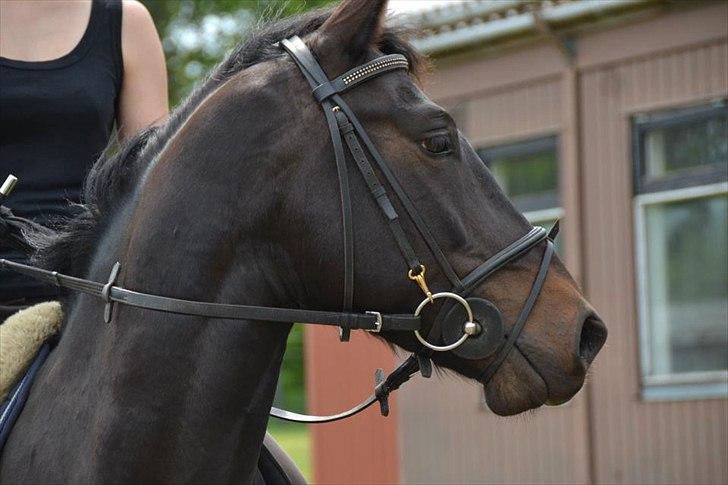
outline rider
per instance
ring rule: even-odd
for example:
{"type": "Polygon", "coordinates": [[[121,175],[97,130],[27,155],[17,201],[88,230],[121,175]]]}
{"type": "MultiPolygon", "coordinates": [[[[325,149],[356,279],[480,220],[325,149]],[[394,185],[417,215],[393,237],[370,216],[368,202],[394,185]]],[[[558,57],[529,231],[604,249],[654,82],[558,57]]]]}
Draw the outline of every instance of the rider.
{"type": "MultiPolygon", "coordinates": [[[[166,67],[160,41],[151,17],[145,7],[136,0],[28,0],[0,2],[0,179],[11,172],[22,181],[5,204],[18,216],[46,225],[61,217],[73,215],[69,202],[80,202],[83,181],[87,171],[108,144],[116,125],[118,138],[122,140],[149,125],[163,120],[168,112],[166,67]]],[[[16,310],[39,301],[54,299],[58,290],[21,275],[4,272],[0,281],[0,321],[16,310]]],[[[1,247],[0,257],[24,262],[25,257],[21,252],[1,247]]]]}

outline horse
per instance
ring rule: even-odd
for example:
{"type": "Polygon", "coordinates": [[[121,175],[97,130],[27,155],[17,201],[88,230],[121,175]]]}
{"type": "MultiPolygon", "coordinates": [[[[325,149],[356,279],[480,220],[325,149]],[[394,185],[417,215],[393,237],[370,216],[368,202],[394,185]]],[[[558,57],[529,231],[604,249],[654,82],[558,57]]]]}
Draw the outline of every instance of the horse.
{"type": "MultiPolygon", "coordinates": [[[[139,292],[196,301],[338,311],[350,291],[352,312],[375,308],[383,312],[411,314],[415,306],[438,306],[428,288],[447,289],[452,285],[440,262],[445,257],[456,275],[465,275],[531,231],[531,225],[514,209],[450,116],[422,93],[419,78],[426,64],[395,28],[385,25],[386,0],[345,0],[336,7],[268,24],[250,35],[212,73],[163,126],[143,132],[113,154],[103,156],[90,171],[80,212],[52,237],[40,233],[34,240],[37,264],[94,281],[106,281],[114,262],[122,263],[114,283],[139,292]],[[329,133],[330,114],[314,97],[299,59],[281,44],[297,35],[330,79],[383,55],[394,55],[401,66],[341,94],[356,115],[430,232],[426,241],[401,197],[392,198],[391,209],[399,213],[400,233],[391,232],[383,215],[364,177],[357,176],[349,153],[343,175],[329,133]],[[352,225],[350,239],[343,232],[341,177],[347,175],[352,225]],[[402,262],[399,238],[406,237],[423,266],[421,274],[402,262]],[[351,289],[342,284],[344,273],[353,275],[351,289]],[[435,240],[442,254],[435,254],[430,241],[435,240]]],[[[253,482],[291,322],[244,321],[160,312],[117,303],[105,322],[105,304],[87,294],[64,294],[65,321],[61,339],[38,374],[24,410],[10,436],[0,462],[0,481],[7,483],[186,482],[253,482]]],[[[550,242],[542,238],[472,289],[474,295],[495,303],[505,322],[516,322],[537,274],[543,276],[526,325],[492,375],[483,376],[498,354],[466,359],[454,351],[433,352],[432,362],[482,384],[489,407],[500,416],[566,402],[581,389],[588,369],[606,339],[606,328],[556,255],[542,264],[550,242]]],[[[412,332],[383,329],[374,336],[413,353],[424,348],[412,332]]],[[[420,315],[423,334],[434,325],[437,309],[425,308],[420,315]]]]}

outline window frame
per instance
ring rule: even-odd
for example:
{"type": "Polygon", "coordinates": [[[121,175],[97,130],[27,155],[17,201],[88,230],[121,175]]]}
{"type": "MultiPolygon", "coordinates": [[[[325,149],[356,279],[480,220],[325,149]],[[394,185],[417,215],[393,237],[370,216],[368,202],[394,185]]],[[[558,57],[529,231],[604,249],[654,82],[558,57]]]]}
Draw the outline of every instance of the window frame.
{"type": "Polygon", "coordinates": [[[675,373],[669,374],[650,374],[652,358],[651,339],[653,330],[649,317],[648,305],[649,277],[647,265],[647,253],[648,249],[645,212],[647,207],[666,203],[693,200],[718,195],[728,194],[728,181],[709,184],[634,195],[635,246],[635,255],[638,291],[638,308],[641,392],[643,400],[684,400],[728,397],[728,370],[675,373]]]}
{"type": "Polygon", "coordinates": [[[564,214],[564,210],[561,206],[554,207],[545,209],[529,211],[522,213],[525,218],[533,225],[535,223],[540,223],[544,221],[550,221],[559,220],[563,218],[564,214]]]}
{"type": "Polygon", "coordinates": [[[710,184],[719,179],[728,179],[728,166],[707,166],[674,173],[659,180],[647,181],[643,180],[642,172],[646,161],[644,140],[646,133],[652,130],[674,127],[689,122],[695,122],[707,120],[728,112],[728,98],[720,98],[704,104],[658,111],[651,113],[642,113],[633,115],[631,124],[632,134],[633,185],[634,194],[642,194],[710,184]]]}

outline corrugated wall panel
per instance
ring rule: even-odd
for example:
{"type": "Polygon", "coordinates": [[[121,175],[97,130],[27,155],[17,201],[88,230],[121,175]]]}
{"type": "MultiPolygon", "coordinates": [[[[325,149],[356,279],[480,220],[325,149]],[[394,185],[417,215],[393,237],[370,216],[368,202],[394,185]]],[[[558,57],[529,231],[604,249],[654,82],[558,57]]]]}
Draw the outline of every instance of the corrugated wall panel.
{"type": "Polygon", "coordinates": [[[510,141],[520,140],[533,136],[558,133],[561,120],[561,83],[558,75],[535,83],[524,84],[486,93],[469,101],[466,106],[467,117],[464,129],[467,137],[475,147],[510,141]]]}
{"type": "MultiPolygon", "coordinates": [[[[398,483],[400,474],[397,423],[397,398],[393,395],[391,399],[391,411],[387,418],[381,416],[377,404],[352,419],[337,422],[309,426],[312,438],[314,479],[313,484],[377,484],[398,483]]],[[[382,342],[364,332],[353,332],[349,343],[339,343],[337,328],[307,326],[305,332],[305,354],[308,406],[310,412],[321,414],[332,414],[350,408],[372,393],[374,386],[374,371],[378,366],[389,372],[394,368],[394,357],[390,348],[382,342]]]]}
{"type": "Polygon", "coordinates": [[[593,372],[599,377],[593,381],[594,413],[595,475],[599,483],[725,483],[728,479],[726,460],[728,453],[728,403],[725,399],[675,402],[646,402],[640,399],[639,349],[634,262],[630,138],[630,116],[635,112],[696,103],[728,94],[728,43],[724,40],[709,44],[687,46],[675,51],[586,71],[581,78],[581,110],[583,145],[584,217],[587,288],[592,302],[610,327],[609,340],[593,372]]]}
{"type": "Polygon", "coordinates": [[[428,380],[420,378],[412,382],[400,396],[402,474],[404,483],[437,484],[528,483],[584,483],[588,481],[588,452],[584,431],[584,407],[583,396],[578,397],[566,406],[542,409],[533,414],[504,418],[492,414],[483,405],[482,388],[447,375],[441,378],[436,376],[428,380]]]}
{"type": "MultiPolygon", "coordinates": [[[[483,404],[482,388],[447,375],[442,378],[416,379],[400,393],[400,427],[403,482],[409,483],[584,483],[589,480],[588,442],[586,432],[586,407],[583,394],[564,407],[542,409],[533,414],[504,419],[488,411],[483,404]]],[[[477,146],[525,139],[546,134],[558,134],[565,111],[562,105],[562,84],[559,77],[551,75],[526,83],[520,83],[481,93],[464,101],[459,99],[459,109],[465,113],[460,122],[469,139],[477,146]]],[[[543,47],[532,52],[534,56],[542,55],[543,47]]],[[[477,69],[490,70],[484,63],[477,69]]],[[[518,55],[525,63],[528,56],[518,55]]]]}

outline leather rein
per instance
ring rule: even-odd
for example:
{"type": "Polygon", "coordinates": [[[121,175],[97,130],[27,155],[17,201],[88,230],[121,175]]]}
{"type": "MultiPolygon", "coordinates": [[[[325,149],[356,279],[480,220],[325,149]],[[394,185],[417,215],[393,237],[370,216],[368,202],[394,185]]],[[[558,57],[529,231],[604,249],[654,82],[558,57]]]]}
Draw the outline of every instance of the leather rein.
{"type": "MultiPolygon", "coordinates": [[[[363,82],[387,72],[408,68],[408,59],[398,54],[381,56],[330,80],[303,41],[296,36],[279,42],[282,49],[290,55],[311,87],[313,97],[322,107],[331,137],[338,172],[344,244],[344,271],[342,311],[338,312],[217,303],[180,299],[129,290],[115,284],[121,263],[115,263],[106,282],[102,283],[58,273],[0,258],[0,268],[11,270],[63,288],[93,296],[105,302],[104,321],[110,323],[115,303],[174,314],[233,320],[248,320],[272,322],[309,322],[340,327],[340,340],[348,341],[351,330],[362,330],[374,333],[385,331],[413,331],[423,346],[385,377],[381,368],[375,371],[375,391],[359,404],[341,413],[323,416],[300,414],[273,407],[269,415],[285,420],[306,423],[321,423],[341,420],[357,414],[379,401],[381,414],[387,416],[389,411],[388,396],[419,371],[425,378],[431,375],[430,357],[434,351],[464,352],[466,358],[484,358],[496,354],[481,377],[487,382],[505,360],[524,326],[543,286],[553,253],[553,241],[558,231],[558,222],[550,232],[535,226],[525,235],[490,258],[462,279],[457,275],[422,218],[357,118],[340,94],[363,82]],[[389,226],[407,267],[407,277],[420,287],[425,297],[413,315],[385,314],[376,311],[352,312],[354,271],[353,222],[345,146],[348,150],[389,226]],[[492,330],[500,317],[488,317],[489,302],[468,297],[476,287],[497,270],[526,253],[545,240],[546,246],[539,269],[526,302],[507,336],[492,330]],[[426,282],[426,268],[420,261],[400,223],[399,215],[366,155],[361,142],[392,189],[452,287],[451,291],[432,294],[426,282]],[[421,336],[420,310],[438,298],[446,299],[426,337],[421,336]],[[442,340],[448,323],[454,318],[462,332],[450,345],[438,346],[429,342],[442,340]],[[462,315],[451,317],[456,310],[465,311],[462,315]]],[[[9,194],[7,189],[0,197],[9,194]]]]}

